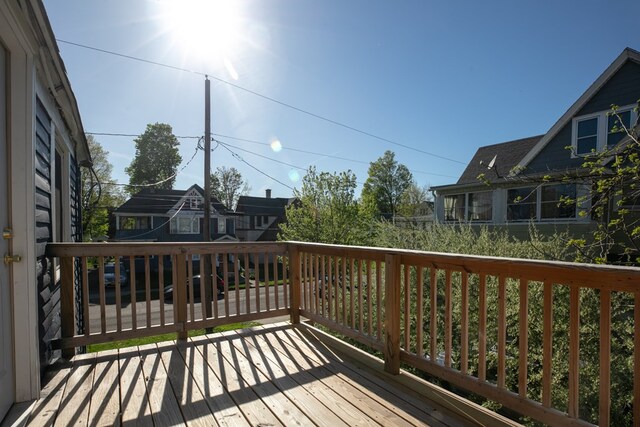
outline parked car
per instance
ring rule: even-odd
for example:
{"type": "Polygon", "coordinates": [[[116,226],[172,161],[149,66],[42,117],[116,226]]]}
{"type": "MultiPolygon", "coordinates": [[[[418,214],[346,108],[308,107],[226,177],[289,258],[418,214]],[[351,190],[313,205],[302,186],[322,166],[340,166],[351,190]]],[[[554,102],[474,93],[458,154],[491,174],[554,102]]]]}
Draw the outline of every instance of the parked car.
{"type": "MultiPolygon", "coordinates": [[[[116,279],[115,263],[108,263],[104,265],[104,279],[105,287],[115,287],[116,279]]],[[[128,279],[125,269],[121,262],[120,267],[120,281],[121,287],[127,283],[128,279]]]]}
{"type": "MultiPolygon", "coordinates": [[[[201,299],[201,293],[200,289],[201,277],[200,275],[194,275],[191,279],[187,279],[187,298],[189,298],[189,286],[193,285],[193,289],[194,301],[197,301],[201,299]]],[[[218,275],[216,275],[216,293],[218,299],[224,298],[224,282],[222,278],[218,275]]],[[[165,301],[173,301],[173,284],[168,284],[164,289],[164,297],[165,301]]]]}

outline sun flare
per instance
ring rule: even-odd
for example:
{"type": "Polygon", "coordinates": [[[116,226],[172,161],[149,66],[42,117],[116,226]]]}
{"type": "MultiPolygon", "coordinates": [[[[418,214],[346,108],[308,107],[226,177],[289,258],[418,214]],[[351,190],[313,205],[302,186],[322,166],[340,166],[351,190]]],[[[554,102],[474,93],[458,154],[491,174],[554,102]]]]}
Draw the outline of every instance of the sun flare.
{"type": "MultiPolygon", "coordinates": [[[[222,63],[225,61],[231,63],[231,57],[240,46],[240,15],[237,2],[233,1],[211,0],[167,0],[161,3],[163,7],[162,18],[164,28],[171,36],[176,44],[190,53],[203,59],[210,58],[222,63]]],[[[231,68],[227,64],[226,69],[231,68]]]]}

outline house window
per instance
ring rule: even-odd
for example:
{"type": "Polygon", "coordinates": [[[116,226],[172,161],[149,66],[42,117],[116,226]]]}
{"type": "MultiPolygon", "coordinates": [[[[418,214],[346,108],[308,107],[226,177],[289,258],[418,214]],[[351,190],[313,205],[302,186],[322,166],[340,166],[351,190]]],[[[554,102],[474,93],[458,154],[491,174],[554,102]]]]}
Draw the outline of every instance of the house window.
{"type": "Polygon", "coordinates": [[[576,217],[576,184],[556,184],[542,186],[540,191],[541,195],[540,199],[541,201],[540,216],[542,220],[549,219],[563,219],[576,217]]]}
{"type": "Polygon", "coordinates": [[[196,234],[200,233],[199,222],[199,218],[195,217],[182,217],[178,216],[171,219],[170,226],[170,234],[196,234]]]}
{"type": "Polygon", "coordinates": [[[486,192],[470,193],[468,195],[468,211],[467,216],[470,221],[492,221],[492,191],[484,191],[486,192]]]}
{"type": "Polygon", "coordinates": [[[577,124],[576,147],[576,154],[581,155],[588,154],[598,149],[598,117],[594,117],[587,119],[578,121],[577,124]]]}
{"type": "Polygon", "coordinates": [[[151,216],[120,216],[119,219],[119,230],[144,230],[151,229],[151,216]]]}
{"type": "Polygon", "coordinates": [[[456,195],[445,196],[444,200],[445,216],[445,221],[465,221],[465,194],[460,194],[456,195]]]}
{"type": "Polygon", "coordinates": [[[218,234],[226,234],[226,221],[222,218],[221,218],[217,220],[218,234]]]}
{"type": "Polygon", "coordinates": [[[633,105],[621,107],[614,115],[609,111],[605,111],[585,116],[577,117],[573,119],[572,136],[572,143],[573,151],[576,156],[583,156],[588,155],[593,152],[602,150],[607,147],[611,147],[620,142],[627,134],[623,128],[631,129],[636,122],[638,115],[633,105]]]}
{"type": "Polygon", "coordinates": [[[199,209],[200,207],[201,201],[200,197],[190,197],[189,201],[190,203],[190,209],[199,209]]]}
{"type": "Polygon", "coordinates": [[[537,191],[536,187],[524,187],[522,188],[509,189],[507,192],[507,221],[526,221],[537,218],[537,191]]]}

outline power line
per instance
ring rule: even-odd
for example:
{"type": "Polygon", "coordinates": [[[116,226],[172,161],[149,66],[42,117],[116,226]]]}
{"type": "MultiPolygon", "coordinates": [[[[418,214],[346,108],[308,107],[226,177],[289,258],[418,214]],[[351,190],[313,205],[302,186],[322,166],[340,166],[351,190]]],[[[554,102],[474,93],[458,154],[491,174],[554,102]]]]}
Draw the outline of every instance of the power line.
{"type": "MultiPolygon", "coordinates": [[[[301,153],[315,155],[340,160],[361,164],[369,165],[371,162],[323,153],[288,147],[282,147],[282,149],[301,153]]],[[[236,137],[222,134],[212,133],[212,135],[224,138],[270,147],[269,143],[243,138],[236,137]]],[[[131,137],[139,137],[139,134],[116,133],[98,132],[84,132],[87,134],[97,136],[131,137]]],[[[459,178],[456,176],[410,169],[410,172],[414,173],[451,178],[459,178]]],[[[198,139],[203,137],[193,136],[175,136],[179,139],[198,139]]],[[[249,153],[277,162],[279,161],[268,157],[262,156],[252,152],[249,153]]],[[[307,169],[281,162],[286,165],[302,169],[307,169]]],[[[247,152],[249,152],[236,146],[233,147],[237,149],[247,152]]]]}
{"type": "Polygon", "coordinates": [[[214,140],[216,142],[220,144],[220,145],[231,153],[233,157],[242,162],[256,171],[278,183],[293,191],[294,188],[283,182],[275,178],[263,171],[249,163],[223,143],[220,143],[220,141],[214,140]]]}
{"type": "Polygon", "coordinates": [[[467,164],[458,160],[439,155],[404,144],[398,142],[360,129],[355,127],[312,112],[266,95],[214,76],[209,73],[205,73],[141,58],[89,46],[60,39],[56,39],[57,42],[124,58],[179,71],[192,73],[203,76],[207,76],[212,79],[269,101],[298,112],[332,124],[375,139],[394,145],[437,158],[461,164],[467,164]]]}

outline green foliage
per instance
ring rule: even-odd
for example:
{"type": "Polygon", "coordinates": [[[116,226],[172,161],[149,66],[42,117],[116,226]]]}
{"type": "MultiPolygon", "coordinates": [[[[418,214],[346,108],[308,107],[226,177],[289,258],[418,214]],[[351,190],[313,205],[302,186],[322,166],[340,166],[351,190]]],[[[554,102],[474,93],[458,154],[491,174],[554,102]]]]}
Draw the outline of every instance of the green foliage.
{"type": "Polygon", "coordinates": [[[428,188],[418,186],[416,182],[412,181],[402,194],[399,203],[397,210],[397,214],[403,217],[415,217],[427,215],[432,212],[432,208],[430,204],[431,198],[429,197],[428,188]]]}
{"type": "Polygon", "coordinates": [[[364,206],[376,217],[384,216],[389,217],[395,216],[398,211],[402,195],[411,185],[413,177],[411,173],[405,165],[399,164],[395,159],[395,154],[391,151],[386,151],[382,157],[371,163],[368,172],[368,177],[363,187],[361,196],[364,206]]]}
{"type": "Polygon", "coordinates": [[[315,167],[310,167],[302,181],[302,190],[294,190],[294,195],[300,202],[288,207],[286,212],[287,222],[281,226],[279,237],[282,240],[339,244],[366,245],[370,240],[371,217],[362,211],[355,197],[356,179],[355,175],[350,171],[338,173],[317,172],[315,167]]]}
{"type": "Polygon", "coordinates": [[[109,235],[109,220],[110,212],[124,202],[124,196],[117,186],[111,185],[112,179],[112,166],[108,159],[108,153],[92,135],[87,135],[87,140],[93,161],[92,170],[85,168],[81,168],[82,210],[82,219],[83,239],[87,241],[102,238],[109,235]]]}
{"type": "Polygon", "coordinates": [[[162,123],[147,124],[145,132],[134,140],[136,147],[136,154],[130,165],[124,171],[130,176],[128,192],[132,194],[139,190],[133,185],[145,185],[157,183],[154,188],[163,189],[172,189],[175,182],[177,169],[182,160],[178,150],[179,142],[173,133],[170,125],[162,123]]]}
{"type": "Polygon", "coordinates": [[[242,178],[242,174],[234,167],[229,168],[222,166],[217,168],[216,172],[211,175],[211,194],[221,202],[229,209],[234,209],[235,206],[240,196],[248,193],[251,190],[246,181],[242,178]]]}

